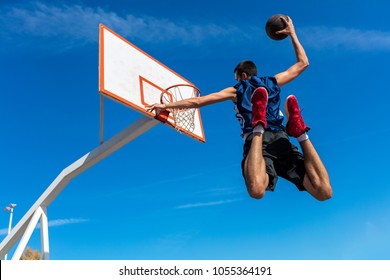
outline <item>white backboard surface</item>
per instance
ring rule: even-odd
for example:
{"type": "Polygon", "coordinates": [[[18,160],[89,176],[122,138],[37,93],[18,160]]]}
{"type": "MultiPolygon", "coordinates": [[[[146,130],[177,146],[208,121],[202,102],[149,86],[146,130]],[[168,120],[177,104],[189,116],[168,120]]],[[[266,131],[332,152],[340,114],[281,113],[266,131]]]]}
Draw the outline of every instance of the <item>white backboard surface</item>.
{"type": "MultiPolygon", "coordinates": [[[[166,89],[174,85],[181,84],[193,84],[160,62],[105,26],[101,24],[99,38],[99,92],[104,95],[137,111],[154,119],[155,113],[150,113],[145,110],[145,105],[160,103],[160,95],[166,89]]],[[[181,131],[185,134],[201,142],[205,142],[205,137],[199,109],[196,110],[195,117],[195,129],[192,131],[181,131]]],[[[186,92],[182,92],[183,98],[193,97],[193,90],[186,92]]],[[[173,120],[171,116],[166,123],[168,125],[173,124],[173,120]]]]}

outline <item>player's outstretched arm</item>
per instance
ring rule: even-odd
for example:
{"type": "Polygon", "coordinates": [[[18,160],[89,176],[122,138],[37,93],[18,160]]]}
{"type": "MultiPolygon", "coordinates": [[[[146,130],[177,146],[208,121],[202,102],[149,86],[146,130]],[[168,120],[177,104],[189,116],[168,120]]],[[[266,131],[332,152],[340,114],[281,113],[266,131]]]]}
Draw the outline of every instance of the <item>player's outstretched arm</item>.
{"type": "Polygon", "coordinates": [[[285,71],[275,75],[275,77],[279,85],[282,86],[290,82],[300,75],[309,65],[309,61],[305,51],[298,38],[292,20],[289,16],[287,19],[283,18],[282,19],[286,24],[286,28],[282,30],[277,32],[278,33],[288,34],[291,38],[295,53],[296,59],[296,63],[289,68],[285,71]]]}
{"type": "Polygon", "coordinates": [[[168,104],[161,104],[157,103],[152,105],[145,106],[146,110],[151,112],[156,111],[156,113],[169,109],[178,108],[198,108],[216,103],[221,102],[228,100],[233,100],[236,96],[236,89],[232,86],[221,91],[203,96],[185,99],[176,102],[172,102],[168,104]]]}

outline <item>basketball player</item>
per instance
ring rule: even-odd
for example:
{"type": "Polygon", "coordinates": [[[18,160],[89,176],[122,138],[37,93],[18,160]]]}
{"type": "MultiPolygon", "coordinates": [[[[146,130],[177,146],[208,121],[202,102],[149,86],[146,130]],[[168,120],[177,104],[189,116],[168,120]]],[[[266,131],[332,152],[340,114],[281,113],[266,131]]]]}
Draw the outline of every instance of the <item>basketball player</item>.
{"type": "Polygon", "coordinates": [[[323,201],[332,198],[332,190],[328,174],[307,133],[310,129],[303,121],[296,97],[292,95],[287,97],[284,108],[287,119],[287,125],[283,125],[284,117],[280,109],[281,100],[280,93],[280,88],[300,75],[309,65],[308,59],[304,49],[297,37],[291,18],[281,18],[286,24],[286,28],[278,32],[289,35],[296,55],[296,63],[286,70],[271,77],[258,77],[256,65],[252,61],[245,60],[238,64],[234,71],[235,77],[238,83],[233,87],[227,88],[215,93],[199,97],[186,99],[168,104],[156,104],[145,107],[149,111],[154,111],[158,114],[171,108],[196,108],[231,99],[235,104],[236,115],[241,125],[244,141],[244,150],[242,164],[242,172],[249,195],[254,198],[261,199],[267,190],[274,191],[279,176],[295,184],[299,191],[306,191],[319,201],[323,201]],[[300,145],[302,153],[290,141],[289,136],[296,137],[300,145]]]}

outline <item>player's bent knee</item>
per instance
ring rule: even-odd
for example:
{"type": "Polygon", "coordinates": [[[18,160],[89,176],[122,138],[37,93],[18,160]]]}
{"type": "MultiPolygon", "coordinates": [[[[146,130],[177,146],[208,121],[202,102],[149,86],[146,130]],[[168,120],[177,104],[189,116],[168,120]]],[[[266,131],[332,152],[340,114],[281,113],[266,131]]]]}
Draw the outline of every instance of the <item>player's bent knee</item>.
{"type": "Polygon", "coordinates": [[[262,185],[247,185],[248,192],[250,196],[251,197],[255,199],[260,199],[264,197],[265,193],[265,189],[267,188],[262,185]]]}
{"type": "Polygon", "coordinates": [[[245,181],[248,192],[250,196],[251,197],[255,199],[259,199],[263,198],[269,182],[268,181],[268,177],[263,177],[259,176],[251,177],[248,176],[245,181]]]}
{"type": "Polygon", "coordinates": [[[333,194],[331,186],[330,185],[322,188],[318,191],[316,196],[317,200],[321,201],[325,201],[331,199],[333,194]]]}
{"type": "Polygon", "coordinates": [[[261,191],[255,190],[257,191],[249,191],[249,194],[251,198],[258,199],[262,199],[264,197],[265,193],[265,191],[261,191]]]}

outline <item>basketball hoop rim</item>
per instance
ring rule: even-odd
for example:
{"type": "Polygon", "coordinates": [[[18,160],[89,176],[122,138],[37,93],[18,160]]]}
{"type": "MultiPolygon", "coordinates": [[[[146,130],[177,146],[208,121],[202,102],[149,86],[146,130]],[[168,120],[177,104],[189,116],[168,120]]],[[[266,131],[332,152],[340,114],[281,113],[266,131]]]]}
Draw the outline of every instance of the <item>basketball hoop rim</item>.
{"type": "Polygon", "coordinates": [[[160,99],[160,103],[163,104],[163,99],[162,99],[164,94],[167,93],[169,93],[169,90],[176,87],[185,86],[190,87],[196,90],[199,94],[200,97],[201,93],[201,92],[199,88],[194,85],[190,84],[177,84],[173,85],[167,88],[161,92],[160,99]]]}

